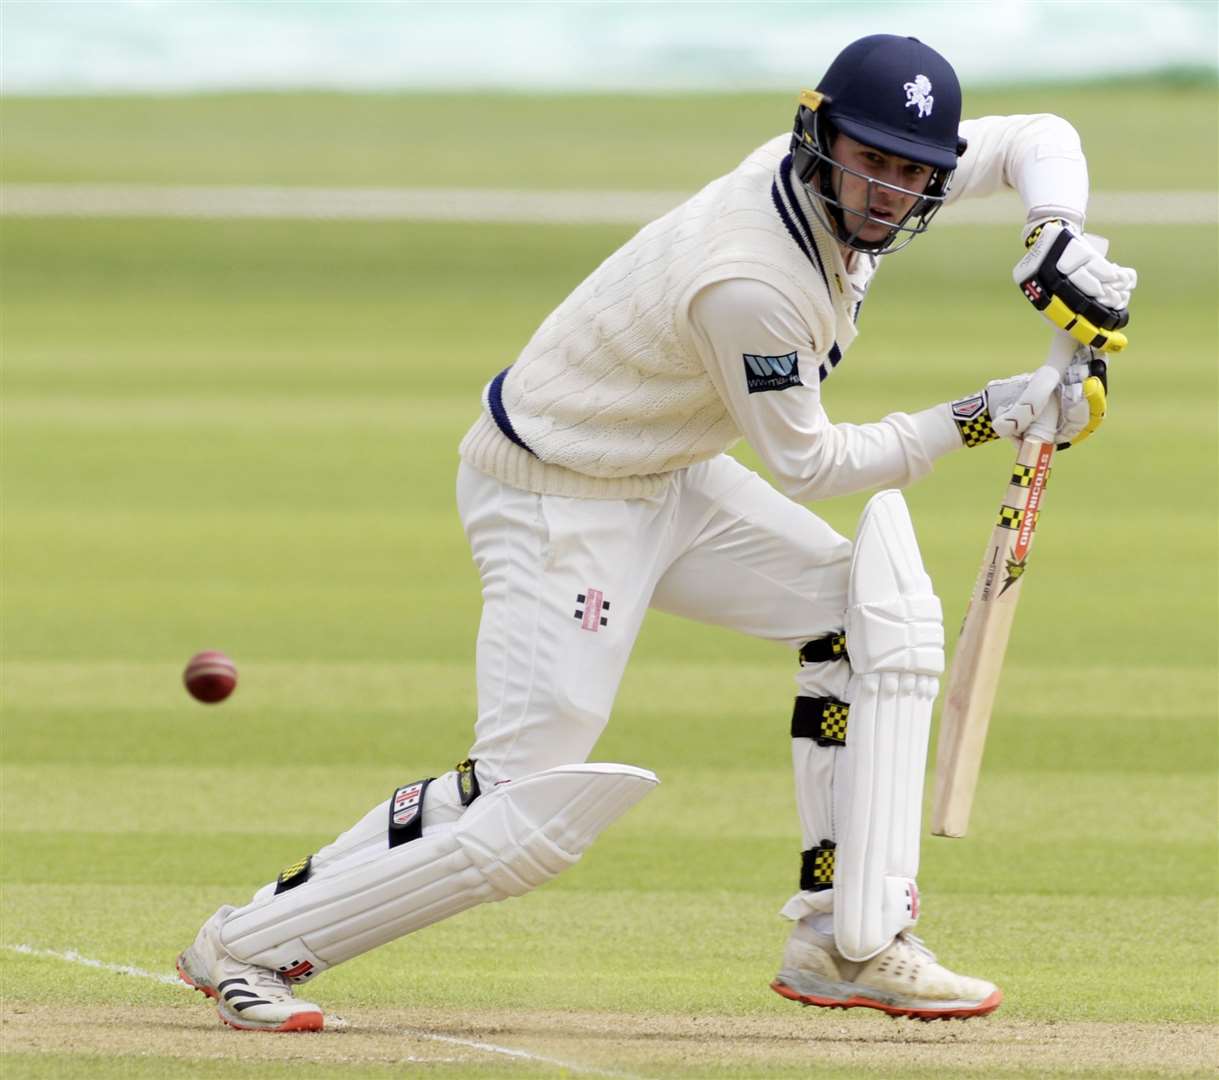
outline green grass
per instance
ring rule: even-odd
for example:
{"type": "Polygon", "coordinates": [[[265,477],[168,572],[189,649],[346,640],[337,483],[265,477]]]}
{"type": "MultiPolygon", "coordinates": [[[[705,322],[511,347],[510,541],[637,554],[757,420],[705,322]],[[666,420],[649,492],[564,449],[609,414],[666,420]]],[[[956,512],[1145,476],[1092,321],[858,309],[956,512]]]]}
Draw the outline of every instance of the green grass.
{"type": "MultiPolygon", "coordinates": [[[[471,94],[219,94],[158,98],[9,98],[0,109],[5,141],[4,181],[136,181],[154,183],[249,183],[303,185],[392,185],[612,189],[693,189],[728,169],[768,137],[790,129],[798,86],[789,93],[557,96],[490,92],[471,94]]],[[[1176,83],[1147,80],[965,92],[963,114],[1057,112],[1071,120],[1083,134],[1095,176],[1108,188],[1143,190],[1209,188],[1215,171],[1214,133],[1219,111],[1213,79],[1176,83]]]]}
{"type": "MultiPolygon", "coordinates": [[[[408,779],[446,768],[467,749],[479,588],[452,505],[457,440],[476,412],[482,382],[511,359],[542,316],[629,231],[609,228],[3,220],[3,940],[162,971],[216,903],[239,899],[408,779]],[[233,701],[212,710],[188,701],[177,679],[186,656],[211,646],[236,657],[243,682],[233,701]]],[[[1003,983],[1012,1020],[1176,1023],[1214,1020],[1216,937],[1216,230],[1130,227],[1112,230],[1113,254],[1141,271],[1128,352],[1113,363],[1111,419],[1093,442],[1058,459],[1011,649],[970,838],[925,842],[923,932],[948,962],[1003,983]]],[[[598,756],[653,766],[665,781],[573,870],[531,898],[474,911],[325,976],[315,994],[340,1013],[391,1005],[467,1009],[471,985],[489,1007],[781,1018],[788,1006],[766,990],[786,931],[775,911],[793,887],[798,857],[787,736],[792,658],[763,644],[656,615],[646,625],[598,756]]],[[[473,169],[458,99],[223,98],[5,103],[6,179],[692,187],[782,125],[788,103],[772,99],[494,99],[481,118],[494,168],[473,169]]],[[[861,339],[825,391],[832,417],[855,422],[948,399],[1036,363],[1047,335],[1009,282],[1016,227],[934,232],[885,267],[864,313],[861,339]]],[[[1074,91],[1058,108],[1086,130],[1096,188],[1213,187],[1216,162],[1177,139],[1214,113],[1213,94],[1143,88],[1074,91]],[[1108,158],[1130,111],[1160,118],[1166,160],[1108,158]]],[[[953,456],[908,496],[950,631],[959,623],[1010,451],[996,445],[953,456]]],[[[175,1005],[184,995],[167,986],[2,951],[3,996],[9,1006],[175,1005]]],[[[54,1055],[12,1055],[11,1075],[86,1075],[97,1062],[63,1047],[54,1055]]],[[[173,1076],[254,1075],[251,1066],[182,1059],[173,1076]]],[[[817,507],[838,529],[851,533],[862,496],[817,507]]],[[[1007,111],[1045,107],[1033,92],[982,104],[1007,111]]],[[[120,1075],[167,1075],[159,1057],[120,1075]]]]}

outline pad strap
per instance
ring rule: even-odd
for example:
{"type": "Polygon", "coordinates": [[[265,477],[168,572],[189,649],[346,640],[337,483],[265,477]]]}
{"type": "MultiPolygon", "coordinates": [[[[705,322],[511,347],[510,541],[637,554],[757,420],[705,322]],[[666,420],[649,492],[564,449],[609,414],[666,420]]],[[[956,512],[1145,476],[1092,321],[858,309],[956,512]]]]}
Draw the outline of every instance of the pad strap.
{"type": "Polygon", "coordinates": [[[837,632],[827,636],[809,641],[802,646],[799,654],[801,666],[806,664],[848,659],[846,637],[844,632],[837,632]]]}
{"type": "Polygon", "coordinates": [[[819,747],[845,746],[850,705],[833,697],[805,697],[799,696],[795,698],[791,726],[791,738],[811,738],[819,747]]]}
{"type": "Polygon", "coordinates": [[[419,839],[422,835],[423,826],[422,813],[424,796],[427,788],[434,778],[427,778],[403,786],[396,789],[389,803],[388,845],[391,849],[405,843],[419,839]]]}
{"type": "Polygon", "coordinates": [[[802,852],[802,862],[800,880],[800,890],[816,892],[832,888],[834,875],[836,843],[824,838],[819,845],[802,852]]]}
{"type": "Polygon", "coordinates": [[[475,761],[467,758],[455,766],[460,803],[462,807],[467,807],[482,793],[475,771],[475,761]]]}
{"type": "Polygon", "coordinates": [[[296,887],[302,884],[309,879],[312,869],[312,854],[303,859],[283,869],[277,877],[273,894],[277,895],[296,887]]]}

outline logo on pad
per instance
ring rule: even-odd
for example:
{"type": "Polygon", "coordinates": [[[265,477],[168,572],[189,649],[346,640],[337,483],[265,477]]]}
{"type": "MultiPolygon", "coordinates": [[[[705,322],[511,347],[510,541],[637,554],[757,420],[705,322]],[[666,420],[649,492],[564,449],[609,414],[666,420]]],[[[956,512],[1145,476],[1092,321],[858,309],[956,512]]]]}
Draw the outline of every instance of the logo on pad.
{"type": "Polygon", "coordinates": [[[425,786],[422,782],[417,782],[397,789],[392,799],[391,819],[394,826],[403,827],[413,822],[420,812],[422,797],[425,786]]]}

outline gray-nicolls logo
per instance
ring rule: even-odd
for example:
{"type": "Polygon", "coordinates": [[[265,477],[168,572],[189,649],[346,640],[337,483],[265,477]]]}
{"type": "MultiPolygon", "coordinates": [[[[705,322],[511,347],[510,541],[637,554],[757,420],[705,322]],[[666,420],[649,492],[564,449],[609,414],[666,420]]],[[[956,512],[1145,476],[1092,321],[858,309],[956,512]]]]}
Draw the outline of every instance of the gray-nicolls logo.
{"type": "Polygon", "coordinates": [[[906,107],[916,107],[918,111],[918,118],[931,115],[934,99],[931,93],[932,87],[930,80],[923,74],[916,75],[914,80],[903,85],[907,98],[906,107]]]}

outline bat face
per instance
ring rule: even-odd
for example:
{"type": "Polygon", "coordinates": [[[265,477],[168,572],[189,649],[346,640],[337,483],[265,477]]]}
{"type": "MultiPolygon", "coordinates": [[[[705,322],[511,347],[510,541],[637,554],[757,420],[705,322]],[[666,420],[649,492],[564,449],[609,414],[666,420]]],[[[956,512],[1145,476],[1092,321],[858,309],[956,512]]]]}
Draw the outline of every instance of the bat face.
{"type": "Polygon", "coordinates": [[[1029,568],[1029,557],[1055,450],[1054,443],[1026,439],[1021,445],[981,565],[950,668],[940,721],[932,825],[934,835],[960,837],[966,833],[987,732],[1021,586],[1029,568]]]}

